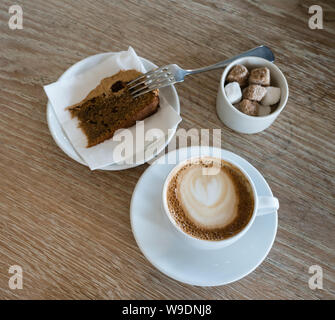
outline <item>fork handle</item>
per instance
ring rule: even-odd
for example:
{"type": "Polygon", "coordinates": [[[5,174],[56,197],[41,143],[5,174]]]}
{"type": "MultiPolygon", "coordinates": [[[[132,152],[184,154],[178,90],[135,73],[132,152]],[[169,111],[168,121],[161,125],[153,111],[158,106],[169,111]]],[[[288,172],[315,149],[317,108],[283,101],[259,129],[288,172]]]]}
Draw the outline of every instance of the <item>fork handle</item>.
{"type": "Polygon", "coordinates": [[[212,70],[218,69],[226,66],[235,60],[236,60],[243,57],[251,56],[255,56],[263,58],[272,62],[274,61],[274,55],[272,51],[266,46],[263,45],[247,51],[229,59],[225,60],[209,66],[195,69],[191,70],[184,70],[186,71],[185,75],[188,75],[195,74],[212,70]]]}

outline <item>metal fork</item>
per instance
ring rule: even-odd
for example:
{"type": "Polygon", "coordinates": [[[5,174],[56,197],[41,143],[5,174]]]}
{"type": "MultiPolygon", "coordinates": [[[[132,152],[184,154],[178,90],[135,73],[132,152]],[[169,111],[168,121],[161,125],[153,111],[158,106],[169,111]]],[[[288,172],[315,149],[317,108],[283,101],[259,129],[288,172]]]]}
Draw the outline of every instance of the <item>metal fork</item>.
{"type": "Polygon", "coordinates": [[[206,67],[190,70],[185,70],[174,64],[167,65],[159,68],[156,68],[146,73],[132,81],[127,84],[128,88],[134,98],[138,97],[153,90],[161,88],[180,82],[184,81],[185,76],[195,74],[220,68],[224,67],[235,60],[243,57],[252,56],[261,57],[268,60],[272,62],[274,61],[274,55],[272,51],[266,46],[262,45],[231,58],[206,67]]]}

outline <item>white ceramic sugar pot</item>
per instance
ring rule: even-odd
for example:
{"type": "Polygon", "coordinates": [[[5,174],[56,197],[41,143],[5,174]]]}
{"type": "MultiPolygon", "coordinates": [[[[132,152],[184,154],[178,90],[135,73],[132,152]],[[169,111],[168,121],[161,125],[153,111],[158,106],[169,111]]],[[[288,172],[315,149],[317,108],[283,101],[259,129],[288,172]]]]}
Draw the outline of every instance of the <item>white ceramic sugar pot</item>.
{"type": "Polygon", "coordinates": [[[265,59],[257,57],[246,57],[235,60],[227,66],[222,75],[218,91],[216,106],[217,108],[217,113],[220,119],[225,125],[234,130],[241,133],[251,134],[261,132],[270,126],[282,111],[287,103],[289,91],[287,81],[280,69],[273,63],[265,59]],[[271,86],[279,87],[281,90],[280,102],[274,112],[264,116],[251,116],[243,113],[230,103],[224,89],[226,81],[226,78],[232,68],[239,64],[243,65],[250,70],[255,68],[266,67],[270,70],[271,86]]]}

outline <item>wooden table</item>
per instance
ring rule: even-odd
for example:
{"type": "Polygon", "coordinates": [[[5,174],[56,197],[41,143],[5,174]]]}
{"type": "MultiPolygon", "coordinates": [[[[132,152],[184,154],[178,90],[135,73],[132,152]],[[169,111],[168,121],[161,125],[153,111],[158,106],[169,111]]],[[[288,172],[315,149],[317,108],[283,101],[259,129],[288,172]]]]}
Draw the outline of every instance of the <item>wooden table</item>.
{"type": "Polygon", "coordinates": [[[315,1],[221,1],[217,0],[175,1],[76,1],[40,0],[20,1],[3,0],[0,4],[0,244],[0,299],[263,299],[335,299],[335,293],[335,190],[334,178],[335,168],[334,126],[335,122],[335,3],[331,1],[316,1],[324,10],[323,30],[311,30],[308,26],[308,8],[315,1]],[[130,228],[129,206],[135,184],[148,165],[118,172],[92,171],[67,157],[56,145],[49,132],[46,120],[46,96],[41,86],[55,81],[71,65],[88,56],[103,52],[125,50],[130,45],[141,55],[160,65],[176,63],[189,68],[209,65],[260,44],[270,45],[276,56],[276,63],[287,77],[290,93],[288,104],[275,123],[264,132],[253,135],[241,135],[225,127],[216,116],[215,103],[221,70],[200,74],[177,86],[181,102],[182,128],[222,128],[222,147],[243,156],[263,173],[280,202],[278,233],[273,247],[265,261],[247,277],[230,285],[209,288],[186,285],[164,276],[148,262],[137,247],[130,228]],[[8,26],[9,6],[21,3],[23,10],[23,30],[11,30],[8,26]],[[23,268],[23,290],[10,290],[8,268],[17,264],[23,268]],[[308,285],[311,265],[319,265],[323,271],[323,289],[311,290],[308,285]]]}

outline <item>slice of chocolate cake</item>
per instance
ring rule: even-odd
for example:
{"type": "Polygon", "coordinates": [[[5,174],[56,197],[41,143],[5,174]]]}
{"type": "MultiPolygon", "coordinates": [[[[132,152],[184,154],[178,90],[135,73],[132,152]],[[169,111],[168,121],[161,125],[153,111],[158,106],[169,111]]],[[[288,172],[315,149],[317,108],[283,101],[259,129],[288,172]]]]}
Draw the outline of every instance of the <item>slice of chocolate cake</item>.
{"type": "Polygon", "coordinates": [[[135,99],[133,99],[128,90],[126,84],[143,74],[135,70],[129,70],[125,71],[121,71],[110,77],[103,79],[97,87],[89,93],[87,97],[81,102],[67,108],[71,113],[72,117],[77,117],[79,120],[79,126],[83,131],[87,137],[88,142],[87,147],[91,147],[113,137],[114,133],[119,129],[131,127],[138,121],[146,118],[153,114],[158,110],[159,102],[158,90],[147,93],[135,99]]]}

